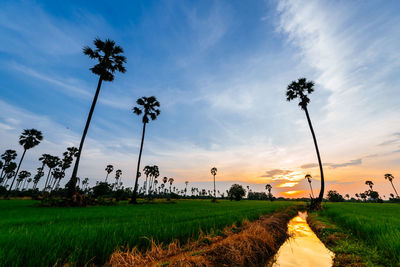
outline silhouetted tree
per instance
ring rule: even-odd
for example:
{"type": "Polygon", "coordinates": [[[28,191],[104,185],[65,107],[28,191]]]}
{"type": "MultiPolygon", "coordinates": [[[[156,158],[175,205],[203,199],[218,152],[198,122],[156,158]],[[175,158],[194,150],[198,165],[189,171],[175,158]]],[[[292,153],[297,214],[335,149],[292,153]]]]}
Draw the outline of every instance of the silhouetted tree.
{"type": "Polygon", "coordinates": [[[286,97],[287,95],[287,101],[291,101],[299,97],[299,106],[305,111],[308,123],[313,139],[317,155],[320,170],[321,178],[321,186],[320,193],[318,198],[318,202],[321,203],[323,199],[324,193],[324,180],[323,167],[316,138],[311,121],[307,107],[310,101],[308,95],[314,91],[314,81],[307,81],[306,78],[300,78],[297,82],[293,81],[287,88],[286,97]]]}
{"type": "Polygon", "coordinates": [[[133,113],[139,116],[139,115],[143,114],[142,120],[143,126],[141,142],[139,154],[138,158],[137,171],[134,188],[131,199],[130,203],[137,204],[136,200],[138,181],[139,177],[138,175],[140,167],[141,155],[142,155],[144,139],[145,135],[145,131],[147,123],[151,120],[156,120],[157,116],[161,113],[159,109],[160,105],[155,96],[150,97],[145,97],[139,98],[136,102],[138,106],[133,108],[133,113]]]}
{"type": "Polygon", "coordinates": [[[216,190],[215,181],[215,177],[217,173],[217,168],[215,167],[214,166],[211,170],[211,174],[213,175],[214,187],[214,198],[216,198],[216,190]]]}
{"type": "Polygon", "coordinates": [[[311,182],[312,176],[310,174],[306,174],[305,176],[305,180],[306,178],[309,184],[312,196],[312,198],[314,198],[313,191],[311,183],[312,181],[311,182]]]}
{"type": "Polygon", "coordinates": [[[187,188],[189,181],[185,181],[185,189],[184,193],[185,191],[185,195],[186,197],[187,189],[187,188]]]}
{"type": "Polygon", "coordinates": [[[371,181],[366,181],[365,184],[369,186],[372,191],[373,189],[373,185],[375,184],[371,181]]]}
{"type": "Polygon", "coordinates": [[[233,184],[227,193],[228,193],[228,195],[231,200],[233,199],[237,201],[241,200],[245,195],[246,193],[245,189],[240,185],[238,184],[233,184]]]}
{"type": "Polygon", "coordinates": [[[87,46],[83,48],[83,53],[98,62],[95,66],[89,69],[95,74],[99,76],[98,84],[92,103],[81,139],[74,167],[71,178],[67,185],[68,189],[68,193],[71,198],[76,192],[76,188],[78,169],[83,146],[91,120],[101,87],[103,81],[108,81],[110,82],[114,80],[114,73],[117,71],[123,73],[127,72],[123,64],[126,63],[126,58],[122,54],[124,51],[120,46],[116,45],[114,41],[107,39],[103,41],[97,38],[94,40],[95,50],[87,46]]]}
{"type": "Polygon", "coordinates": [[[112,172],[114,168],[113,165],[107,165],[105,169],[105,170],[107,174],[105,180],[106,183],[108,178],[108,177],[111,172],[112,172]]]}
{"type": "Polygon", "coordinates": [[[7,167],[10,163],[11,162],[16,159],[17,155],[16,151],[14,150],[8,149],[1,155],[1,159],[3,159],[3,167],[0,176],[0,178],[4,178],[3,175],[7,167]]]}
{"type": "Polygon", "coordinates": [[[49,171],[46,180],[45,185],[43,190],[46,190],[48,186],[49,188],[51,183],[52,178],[51,176],[53,168],[57,167],[60,163],[60,158],[56,156],[51,156],[50,154],[50,156],[46,162],[47,167],[48,165],[49,171]]]}
{"type": "Polygon", "coordinates": [[[26,151],[38,145],[43,139],[42,133],[39,131],[35,129],[25,129],[19,138],[19,144],[23,146],[24,150],[16,171],[12,182],[8,191],[6,195],[6,199],[7,198],[11,190],[19,171],[19,169],[24,158],[26,151]]]}
{"type": "Polygon", "coordinates": [[[272,187],[270,184],[267,184],[265,187],[268,192],[268,196],[267,194],[269,200],[272,201],[273,199],[273,197],[271,193],[272,187]]]}
{"type": "Polygon", "coordinates": [[[386,180],[387,179],[391,184],[397,196],[398,199],[399,197],[399,196],[396,189],[395,188],[393,184],[394,175],[393,177],[393,175],[388,173],[389,174],[385,174],[384,176],[386,180]]]}
{"type": "Polygon", "coordinates": [[[339,194],[336,190],[329,190],[327,196],[328,200],[334,202],[343,202],[344,200],[343,196],[339,194]]]}

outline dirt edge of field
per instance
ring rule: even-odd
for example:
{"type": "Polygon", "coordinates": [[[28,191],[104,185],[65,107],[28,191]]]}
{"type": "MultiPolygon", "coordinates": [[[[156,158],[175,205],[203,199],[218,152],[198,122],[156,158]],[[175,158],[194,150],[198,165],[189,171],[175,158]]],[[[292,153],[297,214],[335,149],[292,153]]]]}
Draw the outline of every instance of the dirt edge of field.
{"type": "Polygon", "coordinates": [[[178,241],[175,241],[166,246],[162,244],[157,244],[153,242],[151,249],[143,253],[134,248],[128,251],[117,251],[112,254],[109,261],[105,266],[111,266],[115,267],[126,266],[261,266],[267,262],[277,251],[283,242],[288,238],[287,229],[287,224],[291,218],[293,218],[301,208],[297,206],[288,208],[274,213],[270,215],[262,216],[257,220],[250,222],[245,220],[240,228],[234,225],[224,229],[221,235],[216,236],[202,235],[195,241],[190,241],[182,247],[178,241]]]}

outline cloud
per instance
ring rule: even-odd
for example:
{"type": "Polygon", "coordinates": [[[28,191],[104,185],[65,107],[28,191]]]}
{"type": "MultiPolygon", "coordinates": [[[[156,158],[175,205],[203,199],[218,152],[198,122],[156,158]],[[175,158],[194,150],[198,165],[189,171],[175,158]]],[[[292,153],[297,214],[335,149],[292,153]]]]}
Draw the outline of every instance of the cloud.
{"type": "Polygon", "coordinates": [[[281,176],[286,175],[291,173],[293,172],[289,170],[273,169],[272,170],[266,171],[266,173],[265,174],[260,176],[261,177],[271,178],[277,176],[281,176]]]}
{"type": "Polygon", "coordinates": [[[352,160],[348,162],[337,164],[329,164],[328,166],[332,167],[333,168],[338,168],[350,166],[357,165],[361,165],[362,163],[362,159],[360,158],[361,159],[352,160]]]}
{"type": "Polygon", "coordinates": [[[297,182],[288,182],[284,183],[277,185],[278,188],[293,187],[297,185],[299,183],[297,182]]]}
{"type": "Polygon", "coordinates": [[[300,168],[305,169],[313,168],[318,167],[318,164],[314,163],[310,163],[302,165],[301,164],[300,168]]]}

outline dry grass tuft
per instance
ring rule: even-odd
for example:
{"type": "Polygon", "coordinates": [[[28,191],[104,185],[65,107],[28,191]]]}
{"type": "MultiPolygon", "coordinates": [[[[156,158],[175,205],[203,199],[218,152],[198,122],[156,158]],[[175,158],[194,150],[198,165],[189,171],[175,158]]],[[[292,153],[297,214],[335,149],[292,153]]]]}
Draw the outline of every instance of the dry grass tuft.
{"type": "Polygon", "coordinates": [[[134,249],[125,252],[121,251],[117,251],[113,253],[107,265],[115,267],[126,266],[235,266],[256,266],[263,265],[270,257],[276,253],[280,246],[288,237],[287,230],[287,223],[297,212],[295,208],[290,208],[284,211],[276,213],[271,216],[262,217],[258,220],[253,222],[244,221],[241,228],[238,228],[234,225],[224,228],[222,236],[213,236],[201,235],[197,241],[189,241],[185,246],[181,246],[179,242],[175,241],[166,246],[152,242],[152,248],[144,253],[134,249]]]}

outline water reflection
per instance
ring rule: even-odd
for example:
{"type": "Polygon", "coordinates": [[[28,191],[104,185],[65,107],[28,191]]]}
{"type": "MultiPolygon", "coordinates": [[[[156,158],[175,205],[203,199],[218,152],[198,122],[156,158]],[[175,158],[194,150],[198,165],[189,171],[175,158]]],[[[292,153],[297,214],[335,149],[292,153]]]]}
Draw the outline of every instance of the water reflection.
{"type": "Polygon", "coordinates": [[[327,249],[314,233],[306,222],[307,214],[299,212],[299,215],[292,219],[288,224],[288,231],[291,237],[281,246],[272,263],[269,263],[268,266],[278,267],[284,267],[299,266],[303,267],[312,266],[325,267],[332,266],[334,253],[327,249]]]}

